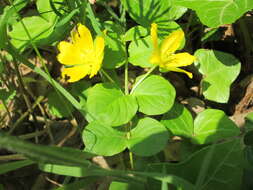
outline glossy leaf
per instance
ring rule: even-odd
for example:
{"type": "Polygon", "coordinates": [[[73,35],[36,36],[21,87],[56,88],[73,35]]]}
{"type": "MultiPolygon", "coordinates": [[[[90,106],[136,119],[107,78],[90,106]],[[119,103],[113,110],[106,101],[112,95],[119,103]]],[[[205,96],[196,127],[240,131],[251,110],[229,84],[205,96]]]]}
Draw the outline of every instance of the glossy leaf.
{"type": "Polygon", "coordinates": [[[149,156],[154,155],[162,150],[165,146],[166,145],[169,138],[169,134],[165,127],[159,122],[157,120],[150,118],[146,117],[148,118],[140,119],[138,122],[135,128],[131,130],[131,136],[129,140],[128,141],[128,146],[130,150],[131,151],[135,154],[141,156],[149,156]]]}
{"type": "Polygon", "coordinates": [[[132,18],[139,24],[145,27],[148,27],[154,22],[163,24],[164,23],[175,20],[179,18],[185,13],[187,9],[179,6],[172,6],[171,0],[141,0],[137,1],[129,0],[123,0],[122,2],[124,6],[132,18]]]}
{"type": "Polygon", "coordinates": [[[128,95],[124,95],[122,91],[117,87],[113,84],[107,83],[99,83],[101,84],[97,84],[88,91],[87,107],[90,114],[95,118],[100,121],[100,122],[110,126],[119,126],[128,122],[132,119],[132,117],[136,114],[138,107],[135,97],[128,95]]]}
{"type": "Polygon", "coordinates": [[[132,95],[136,97],[139,107],[139,111],[145,114],[150,115],[157,115],[162,114],[166,112],[173,106],[175,98],[175,94],[176,94],[174,87],[167,80],[160,76],[155,75],[151,75],[148,77],[137,86],[133,92],[132,95]]]}
{"type": "Polygon", "coordinates": [[[199,113],[194,121],[194,134],[192,140],[196,143],[201,144],[213,142],[227,138],[236,136],[240,134],[240,131],[238,127],[227,117],[223,111],[214,109],[207,109],[200,113],[199,113]]]}
{"type": "Polygon", "coordinates": [[[121,152],[126,148],[126,142],[125,133],[118,131],[110,126],[107,126],[97,121],[93,121],[87,126],[85,128],[82,135],[85,146],[85,151],[86,151],[100,155],[107,156],[111,156],[121,152]]]}
{"type": "Polygon", "coordinates": [[[196,64],[197,67],[199,67],[199,72],[204,76],[201,83],[201,87],[204,95],[206,99],[214,101],[221,103],[225,103],[228,101],[230,92],[230,86],[240,73],[240,69],[241,65],[239,61],[231,54],[225,53],[218,51],[200,49],[195,52],[195,56],[197,57],[198,61],[196,64]]]}
{"type": "Polygon", "coordinates": [[[191,114],[188,110],[187,108],[186,108],[181,104],[175,102],[174,106],[168,111],[170,112],[165,113],[162,118],[161,123],[165,125],[167,129],[171,131],[173,135],[178,136],[182,136],[190,138],[193,136],[194,130],[193,119],[191,114]]]}
{"type": "Polygon", "coordinates": [[[173,0],[173,4],[186,7],[195,10],[202,23],[210,27],[217,27],[221,25],[228,24],[230,24],[234,22],[239,18],[246,12],[252,9],[253,9],[253,5],[251,0],[197,0],[173,0]]]}

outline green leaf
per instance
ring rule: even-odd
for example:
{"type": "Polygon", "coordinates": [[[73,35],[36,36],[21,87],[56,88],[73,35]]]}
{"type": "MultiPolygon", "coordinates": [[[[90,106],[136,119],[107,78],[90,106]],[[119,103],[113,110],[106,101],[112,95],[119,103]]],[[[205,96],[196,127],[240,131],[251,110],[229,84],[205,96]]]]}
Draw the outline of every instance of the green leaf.
{"type": "MultiPolygon", "coordinates": [[[[129,55],[129,62],[134,65],[137,66],[143,67],[144,68],[151,67],[154,65],[149,61],[152,54],[153,48],[153,44],[150,36],[147,36],[147,37],[139,39],[134,39],[130,44],[128,49],[129,55]]],[[[163,39],[172,32],[181,28],[180,27],[176,22],[169,22],[165,24],[167,25],[158,25],[159,29],[158,28],[159,39],[161,40],[163,39]]]]}
{"type": "Polygon", "coordinates": [[[173,107],[168,111],[170,112],[165,113],[162,118],[161,123],[165,125],[167,129],[171,131],[174,136],[181,136],[190,138],[193,136],[194,130],[193,119],[191,113],[181,104],[175,102],[173,107]]]}
{"type": "Polygon", "coordinates": [[[197,67],[199,67],[199,72],[203,74],[204,78],[202,79],[201,86],[204,95],[206,99],[214,101],[221,103],[225,103],[228,101],[230,92],[230,86],[240,73],[240,69],[241,65],[239,61],[233,55],[226,53],[210,50],[200,49],[195,52],[195,56],[197,57],[198,61],[196,64],[197,67]]]}
{"type": "Polygon", "coordinates": [[[160,76],[155,75],[151,75],[148,77],[137,86],[133,92],[132,95],[136,97],[139,107],[139,111],[145,114],[150,115],[157,115],[162,114],[166,112],[173,106],[175,98],[175,94],[176,94],[174,87],[167,80],[160,76]]]}
{"type": "Polygon", "coordinates": [[[104,27],[105,27],[107,31],[106,36],[106,43],[104,56],[103,67],[110,69],[116,68],[121,66],[125,63],[126,57],[127,56],[125,46],[122,39],[123,33],[122,27],[118,25],[111,21],[108,21],[104,23],[104,27]]]}
{"type": "Polygon", "coordinates": [[[87,126],[85,128],[82,135],[85,146],[85,151],[86,151],[100,155],[107,156],[111,156],[121,152],[126,148],[126,142],[125,133],[118,131],[115,129],[109,126],[104,125],[97,121],[93,121],[87,126]]]}
{"type": "Polygon", "coordinates": [[[213,142],[224,139],[225,138],[232,137],[236,136],[240,134],[240,131],[238,127],[227,117],[223,111],[214,109],[207,109],[200,113],[199,113],[194,121],[194,134],[192,138],[193,142],[200,144],[203,144],[213,142]]]}
{"type": "MultiPolygon", "coordinates": [[[[26,17],[22,19],[24,24],[26,27],[33,42],[35,43],[40,40],[49,36],[53,31],[54,27],[54,23],[48,22],[44,19],[42,17],[36,16],[32,16],[30,17],[26,17]]],[[[20,49],[23,49],[30,41],[29,37],[21,22],[18,22],[12,25],[12,31],[8,33],[12,39],[11,38],[11,42],[16,48],[20,49]]]]}
{"type": "Polygon", "coordinates": [[[48,96],[48,100],[49,110],[51,114],[55,116],[60,118],[65,117],[69,117],[73,111],[74,110],[72,105],[67,101],[65,100],[67,99],[60,94],[54,91],[52,91],[48,96]]]}
{"type": "Polygon", "coordinates": [[[30,159],[36,162],[43,163],[48,163],[65,165],[72,166],[81,166],[86,167],[91,166],[91,163],[85,159],[91,158],[93,155],[76,149],[63,147],[56,147],[40,145],[36,144],[37,145],[18,139],[20,138],[10,136],[4,133],[0,132],[0,147],[3,148],[23,154],[30,159]]]}
{"type": "Polygon", "coordinates": [[[21,161],[16,161],[8,163],[0,164],[0,175],[3,174],[4,174],[11,171],[16,170],[23,167],[33,164],[34,162],[30,160],[23,160],[21,161]]]}
{"type": "Polygon", "coordinates": [[[179,18],[185,13],[187,9],[179,6],[172,6],[171,0],[141,0],[137,1],[129,0],[123,0],[122,2],[124,6],[132,18],[139,24],[145,27],[150,27],[151,23],[155,22],[158,23],[167,23],[167,22],[175,20],[179,18]]]}
{"type": "Polygon", "coordinates": [[[36,4],[37,8],[38,11],[41,16],[49,22],[53,22],[55,19],[57,15],[56,15],[51,7],[50,2],[50,0],[37,0],[36,4]]]}
{"type": "Polygon", "coordinates": [[[233,23],[239,18],[246,12],[252,9],[253,9],[253,5],[251,0],[197,0],[173,0],[173,3],[176,5],[182,6],[195,10],[202,23],[210,27],[217,27],[224,24],[229,24],[233,23]]]}
{"type": "Polygon", "coordinates": [[[157,120],[150,118],[146,117],[148,118],[140,119],[138,122],[135,128],[132,129],[130,138],[128,141],[128,148],[135,154],[141,156],[149,156],[154,155],[162,150],[166,145],[169,138],[169,134],[165,127],[159,122],[157,120]]]}
{"type": "Polygon", "coordinates": [[[39,164],[39,169],[45,172],[48,172],[53,173],[59,175],[69,176],[76,177],[83,177],[87,175],[89,169],[85,167],[73,166],[58,165],[54,164],[39,164]]]}
{"type": "Polygon", "coordinates": [[[124,41],[131,41],[140,39],[142,37],[146,37],[149,33],[148,29],[143,27],[139,25],[137,26],[135,26],[131,28],[125,33],[124,37],[124,41]]]}
{"type": "Polygon", "coordinates": [[[135,114],[136,114],[138,107],[135,97],[128,95],[124,95],[122,91],[117,87],[113,84],[107,83],[99,83],[101,84],[97,84],[88,91],[87,107],[90,114],[95,118],[100,121],[100,122],[110,126],[121,126],[119,125],[125,124],[130,121],[135,114]]]}
{"type": "MultiPolygon", "coordinates": [[[[193,154],[189,159],[182,163],[177,164],[163,163],[155,164],[151,164],[150,167],[149,172],[164,172],[164,169],[167,175],[170,174],[178,176],[194,184],[198,185],[198,189],[212,190],[215,189],[223,189],[236,190],[240,189],[241,182],[241,178],[243,173],[243,158],[242,149],[239,138],[234,140],[218,144],[208,146],[193,154]]],[[[159,189],[159,187],[156,188],[159,189]]]]}

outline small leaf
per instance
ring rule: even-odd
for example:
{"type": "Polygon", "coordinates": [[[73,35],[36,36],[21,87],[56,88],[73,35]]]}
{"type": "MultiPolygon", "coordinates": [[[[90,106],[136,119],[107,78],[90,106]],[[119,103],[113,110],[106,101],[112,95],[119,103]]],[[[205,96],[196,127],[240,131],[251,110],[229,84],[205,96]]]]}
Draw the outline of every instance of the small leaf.
{"type": "Polygon", "coordinates": [[[173,3],[176,5],[182,6],[195,10],[202,23],[210,27],[217,27],[221,25],[233,23],[245,13],[250,10],[253,9],[253,5],[251,0],[215,0],[217,1],[211,0],[173,0],[173,3]]]}
{"type": "Polygon", "coordinates": [[[165,113],[162,118],[161,123],[165,125],[167,129],[171,131],[173,135],[178,136],[182,136],[190,138],[193,136],[194,128],[193,123],[193,119],[191,113],[181,104],[175,102],[174,106],[168,111],[170,112],[165,113]]]}
{"type": "Polygon", "coordinates": [[[87,126],[85,128],[82,135],[85,146],[85,151],[86,151],[100,155],[107,156],[111,156],[121,152],[126,148],[126,141],[125,134],[122,132],[118,131],[110,126],[107,126],[97,121],[93,121],[87,126]]]}
{"type": "Polygon", "coordinates": [[[157,115],[162,114],[166,112],[173,106],[175,98],[175,94],[176,94],[174,87],[167,80],[160,76],[154,75],[150,75],[150,76],[140,83],[133,92],[132,95],[136,97],[139,107],[139,111],[145,114],[150,115],[157,115]]]}
{"type": "Polygon", "coordinates": [[[135,97],[128,95],[124,95],[122,91],[117,87],[113,84],[107,83],[99,83],[101,84],[97,84],[88,91],[87,107],[90,114],[95,118],[100,121],[100,122],[110,126],[121,126],[119,125],[125,124],[130,121],[135,114],[136,114],[138,107],[135,97]]]}
{"type": "Polygon", "coordinates": [[[135,128],[131,130],[131,136],[129,140],[128,141],[128,148],[135,154],[141,156],[149,156],[154,155],[162,150],[165,146],[166,145],[169,138],[169,134],[165,127],[159,122],[157,120],[150,118],[146,117],[148,118],[140,119],[138,122],[135,128]]]}
{"type": "Polygon", "coordinates": [[[214,101],[221,103],[225,103],[228,101],[229,97],[230,90],[230,86],[240,73],[240,69],[241,65],[239,61],[231,54],[225,53],[218,51],[200,49],[195,52],[195,56],[197,57],[198,61],[196,64],[197,67],[199,67],[199,72],[203,74],[204,76],[201,83],[201,87],[203,91],[203,95],[204,95],[206,99],[214,101]]]}
{"type": "Polygon", "coordinates": [[[238,127],[226,116],[224,112],[220,110],[211,109],[207,109],[200,113],[199,113],[194,121],[194,135],[192,139],[194,143],[203,144],[213,142],[224,139],[225,138],[232,137],[236,136],[240,134],[240,131],[238,127]]]}

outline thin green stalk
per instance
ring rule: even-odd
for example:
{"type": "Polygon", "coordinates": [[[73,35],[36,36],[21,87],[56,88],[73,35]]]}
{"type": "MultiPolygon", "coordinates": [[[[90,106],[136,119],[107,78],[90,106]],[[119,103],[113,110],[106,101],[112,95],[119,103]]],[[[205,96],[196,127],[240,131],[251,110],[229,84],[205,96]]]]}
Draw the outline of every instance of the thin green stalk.
{"type": "Polygon", "coordinates": [[[129,94],[128,83],[128,61],[126,61],[125,66],[125,81],[124,79],[125,85],[125,94],[128,95],[129,94]]]}
{"type": "Polygon", "coordinates": [[[114,80],[109,76],[105,70],[101,68],[100,70],[101,74],[105,76],[109,81],[116,84],[114,80]]]}
{"type": "Polygon", "coordinates": [[[130,93],[131,95],[139,85],[153,72],[157,66],[156,65],[152,67],[147,73],[142,76],[142,79],[141,77],[133,87],[130,93]]]}

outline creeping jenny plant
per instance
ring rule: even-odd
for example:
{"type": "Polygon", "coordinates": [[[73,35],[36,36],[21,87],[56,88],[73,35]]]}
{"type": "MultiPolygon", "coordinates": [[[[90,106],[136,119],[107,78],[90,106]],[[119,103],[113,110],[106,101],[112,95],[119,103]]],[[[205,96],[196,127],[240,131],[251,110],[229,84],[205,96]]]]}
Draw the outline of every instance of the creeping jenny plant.
{"type": "Polygon", "coordinates": [[[73,30],[71,36],[72,43],[64,41],[59,43],[58,48],[60,52],[58,56],[58,61],[66,66],[62,72],[62,77],[69,76],[68,82],[75,82],[83,78],[88,74],[90,78],[97,74],[97,73],[101,67],[104,55],[104,38],[100,36],[97,36],[93,44],[92,36],[88,28],[82,24],[78,24],[77,31],[73,30]]]}
{"type": "Polygon", "coordinates": [[[153,48],[154,48],[150,61],[152,64],[159,65],[160,68],[164,69],[169,71],[182,72],[186,74],[191,78],[192,78],[192,74],[191,73],[177,67],[179,67],[191,65],[194,61],[195,59],[196,58],[188,53],[179,53],[175,54],[175,52],[180,46],[184,37],[184,32],[181,30],[174,31],[163,40],[160,46],[158,44],[157,25],[158,24],[154,23],[151,26],[151,36],[153,43],[153,48]]]}

